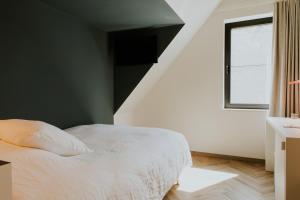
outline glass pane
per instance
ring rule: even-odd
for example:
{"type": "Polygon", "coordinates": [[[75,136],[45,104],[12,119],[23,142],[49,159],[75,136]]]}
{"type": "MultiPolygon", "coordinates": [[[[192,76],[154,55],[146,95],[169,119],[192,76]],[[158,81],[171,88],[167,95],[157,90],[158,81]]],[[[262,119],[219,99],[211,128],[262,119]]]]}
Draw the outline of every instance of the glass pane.
{"type": "Polygon", "coordinates": [[[230,104],[269,104],[270,78],[272,46],[272,24],[265,24],[263,25],[258,25],[231,29],[231,73],[230,104]]]}

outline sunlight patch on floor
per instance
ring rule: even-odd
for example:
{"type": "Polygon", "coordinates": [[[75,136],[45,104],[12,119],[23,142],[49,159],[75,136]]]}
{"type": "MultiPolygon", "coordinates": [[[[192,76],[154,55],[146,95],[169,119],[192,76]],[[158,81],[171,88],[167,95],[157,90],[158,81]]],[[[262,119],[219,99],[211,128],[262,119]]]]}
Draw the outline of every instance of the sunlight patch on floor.
{"type": "Polygon", "coordinates": [[[179,181],[180,185],[178,186],[177,190],[185,192],[194,192],[208,187],[222,182],[233,178],[238,176],[238,174],[223,172],[211,170],[194,168],[186,168],[181,175],[179,179],[179,181]]]}

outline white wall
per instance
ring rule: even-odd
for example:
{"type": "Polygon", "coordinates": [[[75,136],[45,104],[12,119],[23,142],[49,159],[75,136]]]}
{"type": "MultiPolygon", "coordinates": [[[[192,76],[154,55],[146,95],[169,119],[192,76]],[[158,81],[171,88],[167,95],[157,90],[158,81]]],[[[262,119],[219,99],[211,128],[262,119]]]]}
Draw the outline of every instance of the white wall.
{"type": "Polygon", "coordinates": [[[181,132],[186,136],[192,150],[196,151],[230,155],[257,158],[264,158],[264,136],[266,111],[226,110],[223,109],[223,90],[224,86],[223,79],[224,20],[226,19],[272,12],[273,6],[270,0],[249,1],[241,0],[224,0],[221,4],[208,19],[184,50],[177,58],[163,76],[147,94],[142,100],[136,103],[136,107],[126,113],[122,113],[115,115],[115,123],[168,128],[181,132]]]}
{"type": "Polygon", "coordinates": [[[165,0],[177,14],[184,22],[185,24],[183,27],[164,51],[157,61],[147,73],[129,96],[121,106],[115,115],[117,118],[120,116],[128,118],[131,114],[131,112],[135,109],[137,104],[139,104],[156,83],[168,69],[172,63],[190,41],[202,25],[219,4],[222,0],[165,0]]]}

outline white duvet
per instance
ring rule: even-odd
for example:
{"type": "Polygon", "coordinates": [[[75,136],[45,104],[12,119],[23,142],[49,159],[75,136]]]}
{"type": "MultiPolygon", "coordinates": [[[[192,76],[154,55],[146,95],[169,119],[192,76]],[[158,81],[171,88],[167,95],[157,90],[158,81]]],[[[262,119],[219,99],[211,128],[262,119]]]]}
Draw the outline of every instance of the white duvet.
{"type": "Polygon", "coordinates": [[[89,125],[87,126],[81,126],[66,130],[71,134],[77,137],[90,147],[95,152],[69,157],[64,157],[45,151],[37,149],[19,147],[0,141],[0,160],[4,160],[12,162],[13,182],[13,200],[161,200],[163,197],[176,181],[184,167],[191,165],[191,158],[188,145],[184,137],[180,134],[172,131],[161,129],[118,126],[102,125],[89,125]]]}

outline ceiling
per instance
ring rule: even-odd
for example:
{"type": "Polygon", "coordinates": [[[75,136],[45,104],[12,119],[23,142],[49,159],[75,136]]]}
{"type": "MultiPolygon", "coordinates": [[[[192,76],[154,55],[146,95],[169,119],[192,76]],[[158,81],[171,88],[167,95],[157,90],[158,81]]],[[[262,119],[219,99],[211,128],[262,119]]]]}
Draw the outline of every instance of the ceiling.
{"type": "Polygon", "coordinates": [[[41,0],[49,5],[73,15],[81,18],[96,27],[105,31],[114,31],[137,28],[152,27],[159,27],[163,26],[179,24],[183,24],[183,22],[172,9],[164,0],[75,0],[41,0]]]}

